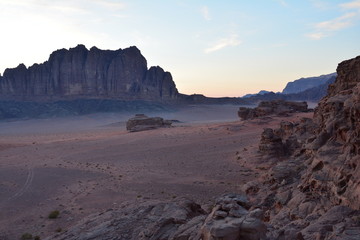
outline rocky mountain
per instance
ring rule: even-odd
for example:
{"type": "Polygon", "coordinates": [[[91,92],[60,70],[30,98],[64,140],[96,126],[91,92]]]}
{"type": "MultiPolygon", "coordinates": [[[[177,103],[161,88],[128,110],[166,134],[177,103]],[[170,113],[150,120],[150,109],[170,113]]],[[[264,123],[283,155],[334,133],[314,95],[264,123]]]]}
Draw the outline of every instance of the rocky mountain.
{"type": "Polygon", "coordinates": [[[56,100],[63,99],[94,98],[112,98],[124,100],[140,99],[145,100],[172,100],[177,98],[178,94],[175,84],[170,73],[164,71],[160,66],[147,68],[147,62],[137,47],[130,47],[125,49],[111,50],[103,50],[93,47],[89,50],[83,45],[79,45],[74,48],[58,50],[52,53],[47,61],[41,64],[35,64],[28,68],[23,63],[12,69],[6,69],[2,77],[0,75],[0,99],[13,100],[56,100]]]}
{"type": "Polygon", "coordinates": [[[247,94],[241,97],[243,98],[247,98],[252,97],[258,95],[262,95],[270,93],[270,91],[262,90],[261,89],[258,93],[252,94],[247,94]]]}
{"type": "Polygon", "coordinates": [[[316,77],[301,78],[297,80],[287,83],[286,87],[283,89],[282,94],[290,94],[299,93],[312,88],[325,84],[329,79],[336,78],[336,73],[330,73],[332,74],[323,75],[316,77]]]}

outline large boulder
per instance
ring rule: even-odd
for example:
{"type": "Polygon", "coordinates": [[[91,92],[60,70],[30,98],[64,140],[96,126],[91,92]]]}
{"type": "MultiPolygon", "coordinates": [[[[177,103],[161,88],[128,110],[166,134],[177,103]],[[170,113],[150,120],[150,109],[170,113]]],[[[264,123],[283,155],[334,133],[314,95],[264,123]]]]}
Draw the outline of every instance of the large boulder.
{"type": "Polygon", "coordinates": [[[245,240],[260,240],[265,239],[267,229],[265,224],[262,222],[263,214],[262,210],[259,209],[249,210],[250,206],[249,202],[246,196],[237,194],[226,194],[218,199],[215,206],[210,214],[206,219],[201,229],[201,240],[236,240],[240,239],[245,240]]]}
{"type": "Polygon", "coordinates": [[[164,127],[170,127],[172,123],[172,121],[166,120],[160,117],[149,117],[143,114],[138,114],[134,117],[129,119],[126,124],[126,129],[131,132],[136,132],[141,131],[154,129],[164,127]]]}

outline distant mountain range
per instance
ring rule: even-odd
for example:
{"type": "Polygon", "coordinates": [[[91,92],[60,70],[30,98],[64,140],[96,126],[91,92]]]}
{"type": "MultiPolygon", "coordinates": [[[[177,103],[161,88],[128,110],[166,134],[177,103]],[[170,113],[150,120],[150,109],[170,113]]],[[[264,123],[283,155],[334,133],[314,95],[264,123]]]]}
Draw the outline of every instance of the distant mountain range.
{"type": "Polygon", "coordinates": [[[244,99],[250,102],[256,102],[266,100],[273,100],[280,99],[284,100],[303,101],[318,102],[322,97],[326,95],[329,84],[334,83],[338,74],[332,72],[331,74],[323,75],[316,77],[302,78],[288,83],[282,92],[275,93],[263,90],[256,94],[248,94],[242,97],[244,99]]]}
{"type": "Polygon", "coordinates": [[[309,89],[310,89],[326,84],[328,85],[329,82],[333,82],[333,79],[335,79],[337,75],[336,73],[330,73],[332,74],[323,75],[316,77],[301,78],[292,82],[287,83],[286,87],[283,89],[282,94],[293,94],[303,92],[309,89]]]}

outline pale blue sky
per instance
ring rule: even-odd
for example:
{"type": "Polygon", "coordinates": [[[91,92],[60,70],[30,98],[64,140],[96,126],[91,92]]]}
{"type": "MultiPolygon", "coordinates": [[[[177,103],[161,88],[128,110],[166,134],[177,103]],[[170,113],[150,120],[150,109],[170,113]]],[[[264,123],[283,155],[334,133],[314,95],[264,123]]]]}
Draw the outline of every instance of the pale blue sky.
{"type": "Polygon", "coordinates": [[[281,91],[287,82],[303,77],[314,76],[334,72],[339,62],[360,55],[360,0],[254,0],[250,1],[234,0],[224,1],[214,0],[81,0],[0,0],[0,27],[1,31],[0,58],[0,70],[2,74],[6,67],[16,67],[20,62],[28,66],[46,61],[50,53],[57,49],[74,47],[81,42],[89,48],[96,46],[103,49],[118,49],[136,45],[141,51],[148,61],[148,66],[158,65],[171,73],[180,92],[188,94],[202,93],[208,96],[238,96],[263,90],[281,91]]]}

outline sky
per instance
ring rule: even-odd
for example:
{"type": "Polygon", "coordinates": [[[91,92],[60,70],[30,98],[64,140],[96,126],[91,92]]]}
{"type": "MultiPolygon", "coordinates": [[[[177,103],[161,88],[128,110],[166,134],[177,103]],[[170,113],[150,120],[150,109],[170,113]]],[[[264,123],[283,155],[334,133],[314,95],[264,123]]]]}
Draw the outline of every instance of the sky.
{"type": "Polygon", "coordinates": [[[317,76],[334,72],[341,61],[360,55],[360,0],[226,0],[87,0],[0,0],[0,74],[7,68],[13,68],[23,63],[28,67],[36,63],[42,63],[49,58],[50,53],[58,49],[74,47],[79,44],[83,44],[89,49],[93,46],[103,49],[122,49],[132,46],[137,46],[147,60],[149,66],[160,66],[171,73],[179,91],[186,94],[202,94],[212,97],[228,96],[237,97],[249,93],[255,93],[261,90],[282,91],[287,82],[304,77],[317,76]]]}

